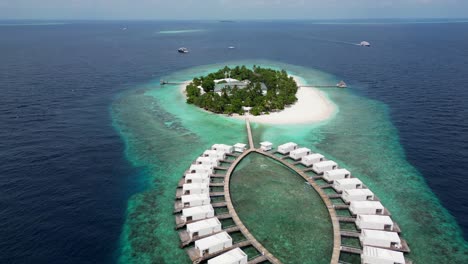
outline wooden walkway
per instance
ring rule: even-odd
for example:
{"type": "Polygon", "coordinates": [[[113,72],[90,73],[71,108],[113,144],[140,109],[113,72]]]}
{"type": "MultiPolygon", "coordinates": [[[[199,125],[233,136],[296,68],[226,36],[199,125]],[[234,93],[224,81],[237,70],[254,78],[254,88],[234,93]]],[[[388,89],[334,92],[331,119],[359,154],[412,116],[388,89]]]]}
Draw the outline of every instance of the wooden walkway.
{"type": "Polygon", "coordinates": [[[249,119],[246,119],[246,127],[248,138],[250,150],[254,149],[255,147],[254,145],[252,133],[249,119]]]}

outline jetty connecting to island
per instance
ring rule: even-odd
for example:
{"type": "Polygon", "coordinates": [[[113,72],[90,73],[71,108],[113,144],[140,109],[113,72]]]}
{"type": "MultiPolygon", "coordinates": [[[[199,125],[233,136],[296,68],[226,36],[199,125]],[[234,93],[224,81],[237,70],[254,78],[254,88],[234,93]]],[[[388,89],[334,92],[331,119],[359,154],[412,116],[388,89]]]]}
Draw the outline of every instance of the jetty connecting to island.
{"type": "Polygon", "coordinates": [[[230,196],[230,180],[234,170],[241,160],[251,153],[258,153],[279,162],[292,170],[306,181],[319,195],[327,208],[333,228],[333,248],[330,263],[335,264],[340,263],[340,254],[359,254],[363,263],[373,264],[384,263],[413,263],[403,256],[410,251],[407,242],[400,238],[401,229],[392,219],[390,214],[373,192],[347,170],[339,167],[337,163],[292,142],[280,145],[275,150],[271,142],[261,142],[259,148],[255,148],[249,119],[246,119],[246,130],[249,144],[239,143],[233,145],[215,144],[198,157],[184,174],[177,187],[174,210],[176,225],[181,242],[180,247],[185,249],[193,263],[223,264],[238,263],[242,264],[269,263],[277,264],[282,263],[252,235],[237,214],[230,196]],[[361,247],[342,244],[342,237],[357,240],[361,247]],[[243,250],[252,246],[258,254],[250,257],[243,250]]]}

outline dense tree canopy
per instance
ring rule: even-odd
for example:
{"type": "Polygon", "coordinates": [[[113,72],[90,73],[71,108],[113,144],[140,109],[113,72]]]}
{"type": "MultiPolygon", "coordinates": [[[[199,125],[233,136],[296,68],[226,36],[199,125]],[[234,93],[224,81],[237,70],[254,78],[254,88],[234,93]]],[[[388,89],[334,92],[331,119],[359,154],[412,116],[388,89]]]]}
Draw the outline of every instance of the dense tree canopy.
{"type": "Polygon", "coordinates": [[[276,70],[254,66],[252,70],[244,66],[232,68],[226,66],[216,72],[196,78],[186,87],[187,99],[187,103],[196,105],[209,111],[216,113],[233,114],[233,113],[244,114],[244,107],[251,107],[251,114],[256,115],[273,111],[283,110],[285,106],[292,104],[297,101],[296,94],[298,86],[292,77],[288,76],[285,70],[276,70]],[[247,81],[245,85],[229,85],[224,81],[217,84],[224,83],[223,88],[219,91],[215,93],[216,84],[214,80],[226,78],[226,73],[230,73],[231,78],[241,81],[247,81]],[[262,85],[266,87],[266,91],[262,91],[262,85]]]}

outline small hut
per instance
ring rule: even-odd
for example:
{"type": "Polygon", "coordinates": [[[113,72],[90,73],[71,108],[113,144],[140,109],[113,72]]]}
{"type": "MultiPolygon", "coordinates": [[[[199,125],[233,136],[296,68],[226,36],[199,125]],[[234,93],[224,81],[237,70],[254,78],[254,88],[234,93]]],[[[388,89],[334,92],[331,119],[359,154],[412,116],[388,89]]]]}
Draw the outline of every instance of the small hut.
{"type": "Polygon", "coordinates": [[[298,145],[297,144],[292,142],[288,142],[288,143],[283,144],[279,146],[278,145],[277,151],[282,154],[285,155],[294,150],[297,149],[298,145]]]}
{"type": "Polygon", "coordinates": [[[210,180],[210,178],[209,174],[197,173],[188,173],[190,174],[186,174],[184,179],[186,184],[195,183],[202,183],[209,184],[210,180]]]}
{"type": "Polygon", "coordinates": [[[324,156],[320,154],[316,153],[313,154],[307,155],[301,158],[301,164],[307,167],[309,167],[316,163],[320,162],[324,160],[324,156]]]}
{"type": "Polygon", "coordinates": [[[197,164],[211,166],[216,167],[214,166],[219,166],[220,163],[218,159],[217,158],[207,157],[198,157],[195,162],[197,164]]]}
{"type": "Polygon", "coordinates": [[[346,203],[348,203],[356,201],[370,201],[374,199],[374,195],[373,192],[368,189],[347,189],[343,191],[342,198],[346,203]]]}
{"type": "Polygon", "coordinates": [[[181,201],[184,207],[189,207],[200,206],[210,204],[211,200],[209,195],[207,194],[193,194],[191,195],[182,195],[181,197],[181,201]]]}
{"type": "Polygon", "coordinates": [[[392,231],[394,227],[394,224],[392,220],[389,216],[375,215],[358,215],[355,222],[358,229],[371,229],[375,230],[392,231]]]}
{"type": "Polygon", "coordinates": [[[208,264],[247,264],[248,262],[248,258],[246,254],[239,248],[235,248],[235,249],[229,251],[209,260],[208,259],[208,264]]]}
{"type": "Polygon", "coordinates": [[[246,144],[242,143],[236,143],[234,146],[234,150],[235,152],[239,152],[241,153],[245,151],[246,149],[246,144]]]}
{"type": "Polygon", "coordinates": [[[197,173],[208,174],[212,174],[213,172],[214,167],[210,165],[194,164],[192,165],[191,165],[189,169],[189,173],[197,173]]]}
{"type": "Polygon", "coordinates": [[[344,169],[335,169],[337,170],[332,170],[324,172],[324,176],[323,177],[326,181],[331,182],[335,180],[339,180],[352,177],[351,176],[351,174],[348,170],[344,169]]]}
{"type": "Polygon", "coordinates": [[[214,217],[214,210],[211,204],[200,206],[183,209],[182,212],[181,219],[184,221],[191,221],[200,220],[212,217],[214,217]]]}
{"type": "Polygon", "coordinates": [[[213,150],[220,151],[226,153],[232,153],[234,151],[234,147],[229,145],[223,144],[214,144],[211,149],[213,150]]]}
{"type": "Polygon", "coordinates": [[[338,168],[338,166],[336,162],[329,160],[327,161],[323,161],[313,164],[312,169],[315,173],[319,174],[319,175],[324,173],[325,171],[334,170],[338,168]]]}
{"type": "Polygon", "coordinates": [[[216,234],[209,237],[198,240],[195,243],[195,249],[198,250],[200,256],[203,256],[221,251],[232,246],[232,239],[228,234],[227,232],[223,232],[216,234]]]}
{"type": "Polygon", "coordinates": [[[307,148],[299,148],[295,150],[294,150],[289,153],[289,157],[294,160],[298,160],[310,154],[311,154],[311,150],[307,148]]]}
{"type": "Polygon", "coordinates": [[[355,201],[350,203],[349,209],[353,215],[363,215],[361,214],[370,215],[384,215],[385,213],[385,209],[383,205],[379,202],[377,201],[355,201]]]}
{"type": "Polygon", "coordinates": [[[392,232],[376,230],[371,230],[363,229],[359,238],[363,246],[371,246],[387,248],[399,249],[402,247],[401,240],[399,236],[396,232],[392,232]]]}
{"type": "Polygon", "coordinates": [[[213,150],[206,150],[203,154],[202,156],[207,157],[215,158],[219,160],[222,160],[226,158],[226,154],[224,152],[213,150]]]}
{"type": "Polygon", "coordinates": [[[189,183],[187,184],[183,184],[183,193],[184,195],[199,194],[208,194],[209,192],[209,184],[207,183],[189,183]]]}
{"type": "Polygon", "coordinates": [[[406,264],[404,256],[405,255],[401,252],[400,252],[384,249],[368,246],[364,246],[361,256],[362,263],[371,264],[406,264]]]}
{"type": "Polygon", "coordinates": [[[334,180],[333,183],[333,188],[338,192],[343,192],[344,190],[355,189],[359,189],[363,188],[363,183],[357,178],[347,178],[349,179],[344,179],[334,180]]]}
{"type": "Polygon", "coordinates": [[[263,142],[261,142],[260,145],[261,146],[260,149],[264,151],[268,151],[272,149],[273,145],[271,142],[265,141],[263,142]]]}
{"type": "Polygon", "coordinates": [[[198,221],[194,223],[188,224],[187,225],[186,229],[189,235],[190,239],[194,239],[195,238],[204,236],[219,232],[223,229],[220,222],[218,218],[214,217],[215,218],[211,218],[204,220],[198,221]]]}

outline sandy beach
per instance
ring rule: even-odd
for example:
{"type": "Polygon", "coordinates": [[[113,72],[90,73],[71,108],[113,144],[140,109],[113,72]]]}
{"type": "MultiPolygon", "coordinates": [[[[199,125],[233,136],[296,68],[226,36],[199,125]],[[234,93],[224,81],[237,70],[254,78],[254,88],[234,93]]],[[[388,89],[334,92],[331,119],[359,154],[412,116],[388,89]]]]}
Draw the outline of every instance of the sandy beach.
{"type": "MultiPolygon", "coordinates": [[[[336,110],[336,106],[326,96],[323,92],[316,88],[306,87],[300,87],[296,94],[298,101],[294,104],[287,107],[282,111],[265,115],[254,116],[249,114],[242,115],[233,115],[232,118],[241,119],[249,118],[250,121],[265,124],[300,124],[320,122],[332,117],[336,110]]],[[[299,86],[305,85],[304,81],[298,76],[291,75],[299,86]]],[[[179,88],[181,92],[185,95],[185,86],[191,81],[185,81],[179,88]]]]}

